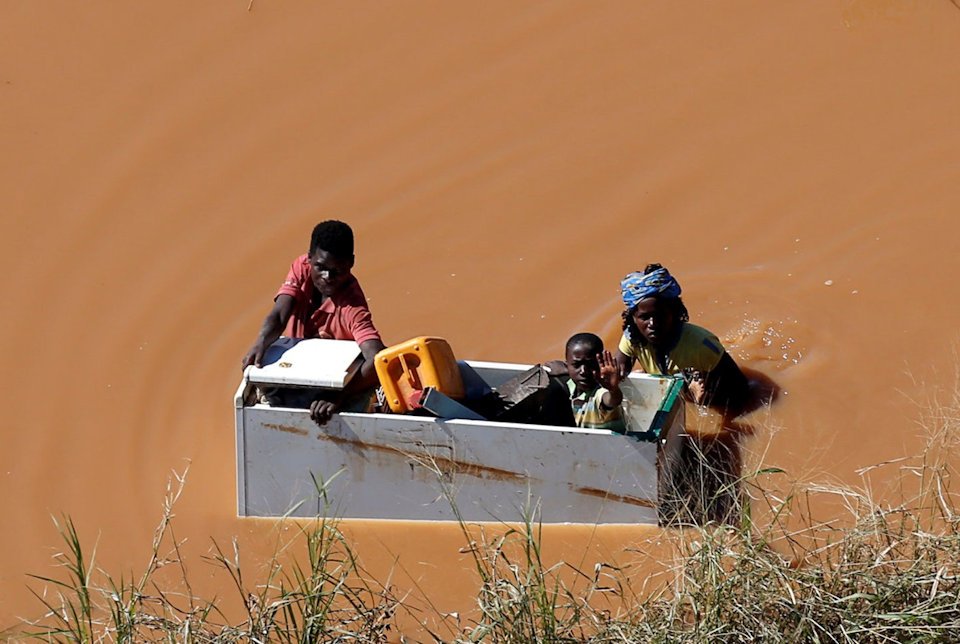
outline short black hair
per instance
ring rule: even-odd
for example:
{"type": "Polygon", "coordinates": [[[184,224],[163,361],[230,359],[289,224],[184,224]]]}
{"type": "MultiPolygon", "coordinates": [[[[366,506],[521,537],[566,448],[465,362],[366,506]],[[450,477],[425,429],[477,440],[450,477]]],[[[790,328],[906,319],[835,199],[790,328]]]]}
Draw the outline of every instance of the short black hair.
{"type": "Polygon", "coordinates": [[[319,249],[327,252],[339,258],[346,259],[352,258],[354,254],[354,239],[353,232],[349,225],[341,221],[335,220],[326,220],[316,225],[312,232],[309,252],[311,256],[319,249]]]}
{"type": "Polygon", "coordinates": [[[591,350],[591,355],[597,354],[603,351],[603,342],[601,338],[595,334],[585,332],[575,334],[567,341],[565,349],[568,353],[574,346],[583,346],[591,350]]]}
{"type": "MultiPolygon", "coordinates": [[[[633,317],[637,307],[636,305],[622,313],[622,328],[627,334],[632,345],[637,346],[642,346],[646,344],[646,341],[636,324],[633,317]]],[[[670,303],[674,308],[674,314],[680,322],[689,322],[689,313],[680,297],[675,298],[664,298],[663,301],[670,303]]],[[[646,265],[642,273],[646,275],[664,267],[660,264],[656,263],[646,265]]]]}

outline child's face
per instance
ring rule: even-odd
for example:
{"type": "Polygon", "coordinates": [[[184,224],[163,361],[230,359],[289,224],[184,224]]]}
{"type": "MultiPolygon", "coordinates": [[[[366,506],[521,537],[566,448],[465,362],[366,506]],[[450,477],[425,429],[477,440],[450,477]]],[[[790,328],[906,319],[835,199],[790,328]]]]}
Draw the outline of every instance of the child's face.
{"type": "Polygon", "coordinates": [[[316,289],[325,296],[329,296],[338,291],[347,281],[350,277],[353,264],[352,259],[341,258],[321,249],[317,249],[309,258],[311,270],[311,278],[316,289]]]}
{"type": "Polygon", "coordinates": [[[569,348],[566,353],[566,360],[569,376],[576,386],[578,391],[584,391],[594,388],[597,383],[597,376],[599,372],[599,365],[595,348],[581,344],[577,344],[569,348]]]}

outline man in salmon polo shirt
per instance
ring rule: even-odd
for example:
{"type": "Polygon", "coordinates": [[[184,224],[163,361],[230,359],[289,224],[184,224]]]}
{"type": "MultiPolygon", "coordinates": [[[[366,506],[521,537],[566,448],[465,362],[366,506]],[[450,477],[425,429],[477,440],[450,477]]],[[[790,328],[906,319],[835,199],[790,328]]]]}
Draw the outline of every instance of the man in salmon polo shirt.
{"type": "MultiPolygon", "coordinates": [[[[327,220],[316,225],[311,236],[309,252],[294,260],[286,278],[275,296],[274,304],[264,321],[258,337],[242,361],[242,368],[251,365],[261,366],[264,353],[283,332],[289,337],[352,340],[358,343],[364,359],[359,372],[343,392],[345,396],[377,385],[374,357],[385,346],[375,326],[364,294],[357,280],[351,273],[355,261],[353,232],[347,224],[336,220],[327,220]]],[[[311,417],[319,424],[325,424],[339,408],[339,402],[320,399],[310,403],[311,417]]]]}

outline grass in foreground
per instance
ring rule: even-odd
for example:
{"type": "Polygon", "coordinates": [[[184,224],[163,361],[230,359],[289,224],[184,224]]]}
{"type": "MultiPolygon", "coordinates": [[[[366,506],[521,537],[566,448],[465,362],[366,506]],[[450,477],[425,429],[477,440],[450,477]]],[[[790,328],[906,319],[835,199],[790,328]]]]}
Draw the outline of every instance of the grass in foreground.
{"type": "Polygon", "coordinates": [[[94,641],[249,642],[387,641],[393,614],[400,602],[391,596],[389,589],[368,581],[334,520],[322,518],[298,524],[299,532],[294,541],[277,549],[267,566],[265,578],[249,583],[241,569],[239,548],[235,539],[228,550],[214,542],[208,560],[226,572],[247,614],[239,623],[228,624],[217,599],[202,599],[194,595],[171,523],[174,505],[183,490],[185,475],[175,475],[175,484],[168,485],[162,520],[155,533],[150,559],[144,573],[136,579],[115,578],[95,568],[92,554],[88,562],[72,521],[68,518],[56,523],[67,549],[54,557],[66,572],[66,579],[33,576],[46,584],[40,591],[32,590],[47,612],[26,626],[23,636],[50,641],[90,642],[94,641]],[[177,566],[181,577],[169,586],[162,586],[157,579],[160,567],[177,566]],[[295,557],[288,549],[302,545],[306,557],[295,557]]]}
{"type": "MultiPolygon", "coordinates": [[[[955,397],[948,406],[936,406],[924,423],[929,436],[927,449],[915,459],[898,461],[897,490],[882,496],[872,492],[867,469],[862,489],[796,484],[785,494],[774,489],[773,469],[758,469],[734,483],[741,494],[719,489],[725,504],[750,499],[734,510],[738,525],[691,526],[669,531],[677,555],[659,587],[636,592],[631,571],[602,563],[587,572],[565,563],[545,563],[535,505],[520,524],[490,532],[460,522],[477,577],[476,612],[447,639],[474,642],[713,642],[943,642],[960,640],[960,503],[950,484],[957,473],[946,458],[956,451],[960,428],[960,398],[955,397]],[[820,521],[812,514],[823,496],[839,501],[842,511],[820,521]]],[[[297,541],[307,554],[298,559],[279,550],[267,567],[266,577],[251,584],[241,571],[236,544],[228,551],[215,545],[209,560],[227,572],[247,611],[244,620],[228,625],[216,601],[193,596],[169,520],[184,482],[180,476],[168,492],[147,568],[138,579],[116,579],[96,570],[68,517],[57,524],[68,548],[58,557],[64,578],[38,578],[44,585],[36,594],[47,614],[26,627],[25,635],[47,640],[74,641],[308,642],[317,641],[381,642],[397,637],[393,620],[398,608],[417,609],[394,597],[389,588],[366,580],[357,558],[333,521],[321,518],[302,526],[297,541]],[[155,574],[159,566],[179,564],[183,579],[173,589],[160,587],[155,574]]],[[[440,614],[412,638],[444,639],[436,625],[448,624],[440,614]]]]}

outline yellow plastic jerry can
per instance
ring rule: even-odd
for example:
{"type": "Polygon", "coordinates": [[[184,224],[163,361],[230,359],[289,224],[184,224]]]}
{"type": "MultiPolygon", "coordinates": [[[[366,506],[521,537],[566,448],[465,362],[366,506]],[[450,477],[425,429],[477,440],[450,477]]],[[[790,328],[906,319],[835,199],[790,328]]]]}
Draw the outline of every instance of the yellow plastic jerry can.
{"type": "Polygon", "coordinates": [[[464,387],[456,359],[447,341],[438,337],[423,336],[386,348],[377,354],[375,360],[376,371],[390,409],[396,413],[404,413],[418,407],[419,398],[425,388],[432,387],[451,398],[460,399],[464,398],[464,387]]]}

